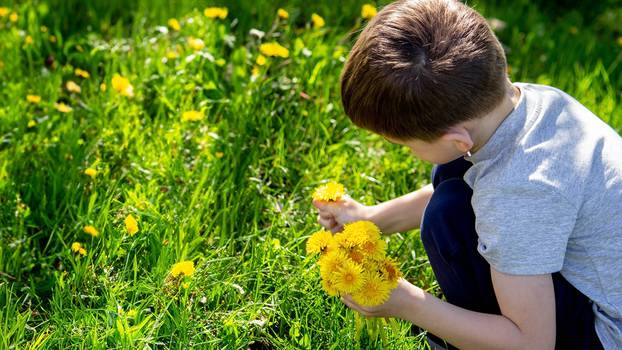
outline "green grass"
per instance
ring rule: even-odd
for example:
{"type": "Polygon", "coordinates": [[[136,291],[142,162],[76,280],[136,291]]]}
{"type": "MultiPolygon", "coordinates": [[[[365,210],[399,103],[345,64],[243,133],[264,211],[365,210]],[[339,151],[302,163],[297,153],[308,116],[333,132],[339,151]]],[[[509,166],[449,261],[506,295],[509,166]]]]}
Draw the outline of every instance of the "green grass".
{"type": "MultiPolygon", "coordinates": [[[[275,22],[277,3],[240,1],[230,4],[226,20],[211,20],[202,15],[205,3],[155,1],[69,2],[50,0],[7,5],[20,14],[16,23],[0,17],[0,145],[0,348],[14,349],[65,348],[244,348],[355,348],[354,314],[336,299],[327,297],[320,289],[317,268],[304,254],[305,239],[318,228],[310,201],[311,190],[325,179],[343,182],[353,197],[370,205],[409,192],[428,182],[430,166],[411,158],[408,151],[354,127],[344,115],[339,101],[338,76],[359,25],[360,0],[340,7],[329,1],[280,3],[291,13],[288,21],[275,22]],[[255,79],[251,77],[259,43],[276,40],[290,49],[290,58],[270,58],[255,79]],[[197,267],[187,289],[166,279],[172,264],[191,259],[197,267]],[[114,92],[110,80],[115,72],[129,78],[137,95],[132,100],[114,92]],[[189,35],[205,40],[204,55],[192,54],[185,41],[189,35]],[[130,213],[139,220],[139,233],[128,236],[122,220],[130,213]],[[157,30],[172,16],[183,21],[180,33],[157,30]],[[181,121],[181,113],[193,109],[205,111],[205,118],[197,122],[181,121]],[[326,18],[326,28],[310,29],[309,16],[314,11],[326,18]],[[70,251],[74,241],[83,243],[88,253],[81,258],[70,251]],[[59,113],[52,105],[60,100],[74,108],[71,113],[59,113]],[[82,93],[69,93],[64,86],[69,79],[79,83],[82,93]],[[85,225],[94,225],[101,234],[95,239],[81,231],[85,225]],[[166,51],[179,45],[180,58],[165,61],[166,51]],[[75,67],[91,72],[89,80],[74,76],[75,67]],[[26,102],[27,94],[42,96],[39,105],[26,102]],[[82,172],[91,166],[99,171],[94,180],[82,172]],[[248,33],[252,27],[266,33],[262,40],[248,33]],[[26,34],[33,38],[32,45],[25,45],[26,34]]],[[[547,83],[569,92],[616,129],[622,132],[622,47],[615,42],[621,34],[610,14],[622,16],[622,6],[587,16],[578,11],[546,12],[525,0],[502,6],[485,1],[473,5],[487,16],[505,20],[508,26],[497,34],[507,47],[512,80],[547,83]]],[[[410,281],[434,293],[440,293],[416,231],[390,236],[389,249],[410,281]]],[[[424,349],[422,334],[413,333],[405,322],[397,332],[387,329],[390,349],[424,349]]],[[[363,337],[361,347],[381,348],[381,344],[363,337]]]]}

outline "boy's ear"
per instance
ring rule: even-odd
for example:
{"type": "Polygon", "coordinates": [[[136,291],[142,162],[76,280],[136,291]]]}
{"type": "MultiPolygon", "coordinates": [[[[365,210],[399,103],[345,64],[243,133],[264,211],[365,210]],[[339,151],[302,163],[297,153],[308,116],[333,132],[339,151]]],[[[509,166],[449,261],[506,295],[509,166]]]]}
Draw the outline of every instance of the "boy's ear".
{"type": "Polygon", "coordinates": [[[463,153],[466,153],[472,149],[474,143],[468,130],[463,126],[460,125],[456,126],[450,127],[448,131],[441,137],[442,140],[447,141],[453,143],[457,150],[463,153]]]}

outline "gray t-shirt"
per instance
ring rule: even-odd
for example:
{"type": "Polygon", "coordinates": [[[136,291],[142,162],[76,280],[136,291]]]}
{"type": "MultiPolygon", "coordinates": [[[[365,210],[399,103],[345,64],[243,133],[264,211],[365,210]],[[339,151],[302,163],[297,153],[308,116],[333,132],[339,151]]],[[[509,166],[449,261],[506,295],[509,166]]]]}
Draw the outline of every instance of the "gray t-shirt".
{"type": "Polygon", "coordinates": [[[472,204],[476,217],[476,230],[478,234],[478,251],[494,268],[503,273],[521,275],[545,274],[559,271],[576,288],[593,301],[596,331],[605,349],[622,349],[622,139],[618,133],[568,94],[549,86],[521,83],[516,83],[522,92],[518,104],[498,128],[486,144],[468,159],[474,164],[465,174],[464,179],[473,190],[472,204]]]}

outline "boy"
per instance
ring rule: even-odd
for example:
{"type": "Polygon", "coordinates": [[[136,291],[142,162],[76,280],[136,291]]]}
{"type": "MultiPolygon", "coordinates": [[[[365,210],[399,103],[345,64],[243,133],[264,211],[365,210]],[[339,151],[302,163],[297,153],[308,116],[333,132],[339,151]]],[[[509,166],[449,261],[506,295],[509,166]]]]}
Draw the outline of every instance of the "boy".
{"type": "Polygon", "coordinates": [[[375,206],[365,206],[347,197],[337,203],[316,203],[319,223],[336,233],[347,221],[372,220],[386,233],[404,231],[421,226],[421,238],[446,301],[441,300],[402,279],[386,303],[377,307],[358,306],[348,295],[342,297],[344,304],[366,315],[403,318],[460,348],[490,349],[622,349],[622,150],[622,140],[617,133],[570,96],[555,88],[539,85],[509,82],[506,72],[506,60],[502,47],[482,16],[464,4],[451,0],[398,1],[385,7],[366,27],[353,47],[342,74],[342,100],[345,111],[355,124],[385,137],[389,141],[410,147],[415,156],[438,165],[433,169],[433,183],[417,191],[375,206]]]}

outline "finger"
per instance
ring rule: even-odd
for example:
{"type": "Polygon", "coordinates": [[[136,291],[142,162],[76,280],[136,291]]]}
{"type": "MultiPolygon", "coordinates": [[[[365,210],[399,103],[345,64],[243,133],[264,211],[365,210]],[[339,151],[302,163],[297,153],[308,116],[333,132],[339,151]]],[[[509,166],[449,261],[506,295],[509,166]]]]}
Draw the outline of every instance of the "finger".
{"type": "Polygon", "coordinates": [[[319,200],[313,200],[312,203],[317,209],[323,210],[327,203],[328,202],[326,202],[319,200]]]}
{"type": "Polygon", "coordinates": [[[332,233],[337,233],[343,231],[343,225],[341,225],[337,224],[337,225],[330,228],[330,229],[332,233]]]}
{"type": "Polygon", "coordinates": [[[326,229],[331,231],[335,229],[338,225],[338,224],[333,218],[325,219],[318,215],[317,220],[318,223],[326,229]]]}
{"type": "Polygon", "coordinates": [[[318,214],[318,223],[325,228],[329,230],[332,230],[334,227],[336,223],[335,224],[334,219],[332,222],[329,220],[321,218],[318,214]]]}
{"type": "Polygon", "coordinates": [[[377,307],[366,307],[361,305],[354,301],[354,299],[350,296],[352,295],[346,295],[342,296],[342,301],[348,305],[350,307],[367,316],[372,316],[376,315],[378,311],[377,307]]]}
{"type": "Polygon", "coordinates": [[[356,311],[359,311],[357,305],[350,299],[346,298],[346,296],[342,296],[341,299],[342,302],[347,306],[352,309],[356,311]]]}
{"type": "Polygon", "coordinates": [[[365,316],[369,316],[367,312],[359,305],[350,298],[348,298],[342,297],[341,300],[343,303],[351,309],[355,311],[360,313],[365,316]]]}
{"type": "Polygon", "coordinates": [[[328,229],[328,220],[324,219],[322,219],[322,217],[318,215],[317,218],[317,223],[321,226],[327,229],[328,229]]]}
{"type": "Polygon", "coordinates": [[[325,201],[315,200],[314,199],[313,204],[320,212],[332,213],[331,214],[336,210],[341,210],[341,205],[343,204],[342,200],[337,201],[333,202],[325,201]]]}
{"type": "Polygon", "coordinates": [[[334,216],[333,214],[321,211],[320,210],[319,215],[322,219],[327,219],[325,220],[333,219],[334,221],[334,216]]]}
{"type": "Polygon", "coordinates": [[[322,202],[314,201],[314,203],[320,203],[317,205],[313,204],[317,209],[318,213],[324,218],[327,219],[334,216],[334,215],[331,209],[330,210],[330,205],[327,204],[327,202],[322,202]]]}
{"type": "Polygon", "coordinates": [[[355,302],[350,295],[346,294],[341,297],[342,302],[348,306],[349,307],[358,311],[362,311],[362,307],[355,302]]]}

